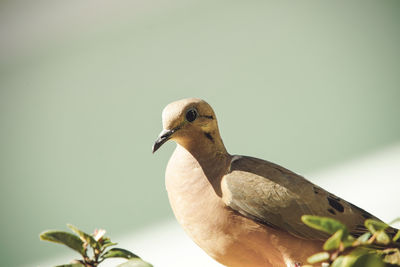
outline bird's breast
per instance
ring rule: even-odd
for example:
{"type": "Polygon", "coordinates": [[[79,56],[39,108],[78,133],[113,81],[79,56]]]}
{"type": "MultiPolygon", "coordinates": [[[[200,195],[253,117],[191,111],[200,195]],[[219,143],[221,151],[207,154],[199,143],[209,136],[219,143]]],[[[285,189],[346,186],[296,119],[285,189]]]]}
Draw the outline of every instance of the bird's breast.
{"type": "Polygon", "coordinates": [[[167,167],[166,174],[166,186],[171,206],[178,221],[190,237],[198,244],[202,247],[204,246],[208,247],[207,242],[214,243],[217,236],[216,232],[220,232],[227,219],[227,215],[224,206],[224,204],[214,191],[212,187],[206,178],[202,169],[198,162],[184,151],[178,146],[171,158],[167,167]]]}
{"type": "Polygon", "coordinates": [[[254,267],[263,266],[285,266],[283,255],[276,244],[278,237],[274,230],[259,224],[249,219],[238,214],[224,204],[221,198],[216,193],[210,184],[201,167],[197,161],[178,146],[171,158],[166,171],[166,186],[171,206],[178,221],[189,236],[208,254],[221,263],[227,266],[250,266],[254,267]]]}

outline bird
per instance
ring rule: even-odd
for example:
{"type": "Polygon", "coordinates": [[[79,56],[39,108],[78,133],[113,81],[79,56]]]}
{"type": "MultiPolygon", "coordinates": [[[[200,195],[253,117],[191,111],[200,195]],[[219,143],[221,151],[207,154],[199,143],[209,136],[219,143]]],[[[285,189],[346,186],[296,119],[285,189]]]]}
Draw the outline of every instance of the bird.
{"type": "Polygon", "coordinates": [[[229,154],[221,138],[215,113],[211,106],[204,100],[197,98],[186,98],[168,104],[162,112],[163,129],[152,147],[153,154],[168,140],[175,141],[177,145],[167,165],[165,173],[165,183],[170,204],[177,220],[192,240],[210,256],[223,265],[230,267],[275,267],[285,266],[289,267],[305,265],[308,257],[321,250],[324,241],[328,237],[325,233],[306,226],[301,220],[301,216],[305,214],[322,216],[337,219],[346,225],[352,235],[359,236],[367,231],[364,225],[365,218],[379,220],[375,216],[314,184],[303,177],[277,164],[253,157],[229,154]]]}

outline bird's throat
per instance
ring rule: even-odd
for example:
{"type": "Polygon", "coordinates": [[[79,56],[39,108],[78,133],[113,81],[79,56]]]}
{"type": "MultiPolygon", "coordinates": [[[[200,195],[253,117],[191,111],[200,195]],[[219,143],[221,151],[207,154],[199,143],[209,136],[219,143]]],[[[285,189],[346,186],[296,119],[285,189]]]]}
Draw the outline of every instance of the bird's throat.
{"type": "MultiPolygon", "coordinates": [[[[205,178],[212,187],[217,195],[222,198],[221,187],[221,181],[222,177],[226,174],[229,168],[231,160],[231,155],[228,154],[222,142],[220,144],[216,142],[214,143],[205,144],[204,142],[193,142],[191,143],[187,143],[183,146],[178,143],[176,151],[173,153],[186,154],[185,156],[180,158],[185,158],[186,162],[182,162],[182,165],[188,165],[195,169],[199,170],[192,170],[203,173],[202,177],[205,178]]],[[[191,177],[188,177],[184,179],[191,179],[191,177]]]]}

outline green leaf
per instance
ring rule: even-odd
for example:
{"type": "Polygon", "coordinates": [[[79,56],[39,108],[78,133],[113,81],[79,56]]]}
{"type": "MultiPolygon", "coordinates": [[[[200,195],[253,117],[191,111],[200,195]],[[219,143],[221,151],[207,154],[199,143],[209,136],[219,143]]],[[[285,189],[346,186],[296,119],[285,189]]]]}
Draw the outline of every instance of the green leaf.
{"type": "Polygon", "coordinates": [[[396,223],[400,222],[400,217],[397,218],[388,223],[390,225],[392,225],[396,223]]]}
{"type": "Polygon", "coordinates": [[[320,252],[313,255],[308,258],[307,257],[307,262],[311,264],[312,264],[328,260],[330,256],[331,255],[327,252],[320,252]]]}
{"type": "Polygon", "coordinates": [[[111,242],[110,238],[106,237],[102,239],[101,244],[101,245],[103,249],[111,246],[117,245],[119,243],[115,243],[111,242]]]}
{"type": "Polygon", "coordinates": [[[135,258],[137,259],[132,259],[127,261],[127,262],[117,265],[117,267],[154,267],[151,264],[146,262],[139,258],[135,258]]]}
{"type": "Polygon", "coordinates": [[[85,265],[80,263],[73,263],[71,264],[58,265],[54,267],[85,267],[85,265]]]}
{"type": "Polygon", "coordinates": [[[375,254],[365,254],[360,256],[359,256],[355,262],[353,263],[352,267],[384,267],[384,264],[381,258],[375,254]]]}
{"type": "Polygon", "coordinates": [[[330,267],[351,267],[354,263],[357,260],[358,256],[349,254],[349,255],[344,256],[340,256],[332,263],[330,267]]]}
{"type": "Polygon", "coordinates": [[[377,243],[386,245],[390,243],[390,237],[386,234],[384,230],[380,230],[375,232],[376,235],[376,239],[377,243]]]}
{"type": "Polygon", "coordinates": [[[359,242],[361,244],[366,244],[369,239],[372,235],[370,232],[367,232],[357,238],[357,242],[359,242]]]}
{"type": "Polygon", "coordinates": [[[327,233],[332,235],[332,234],[336,233],[339,229],[343,229],[343,234],[346,235],[348,234],[347,228],[345,225],[334,219],[326,217],[315,216],[309,215],[304,215],[300,218],[306,225],[310,227],[327,233]]]}
{"type": "Polygon", "coordinates": [[[377,231],[382,230],[384,230],[389,227],[389,225],[383,222],[371,219],[366,219],[364,223],[365,227],[373,234],[377,231]]]}
{"type": "Polygon", "coordinates": [[[323,246],[323,249],[326,250],[331,250],[338,249],[340,245],[343,235],[343,229],[340,229],[328,239],[326,241],[323,246]]]}
{"type": "Polygon", "coordinates": [[[329,266],[332,267],[342,267],[343,259],[344,261],[344,256],[339,256],[339,257],[334,260],[334,262],[329,266]]]}
{"type": "Polygon", "coordinates": [[[69,228],[74,232],[79,235],[80,239],[88,244],[93,248],[98,249],[100,250],[101,248],[100,243],[95,240],[91,235],[84,232],[79,229],[73,225],[69,224],[67,224],[68,228],[69,228]]]}
{"type": "Polygon", "coordinates": [[[342,237],[343,247],[346,248],[351,247],[356,239],[352,236],[350,235],[345,236],[347,237],[342,237]]]}
{"type": "Polygon", "coordinates": [[[119,248],[112,248],[102,255],[102,258],[106,259],[107,258],[117,258],[115,257],[122,258],[130,259],[134,258],[138,258],[140,257],[127,250],[119,248]]]}
{"type": "Polygon", "coordinates": [[[399,249],[395,248],[391,248],[383,251],[384,255],[385,255],[383,261],[390,264],[396,265],[400,265],[400,253],[399,249]]]}
{"type": "Polygon", "coordinates": [[[400,230],[398,230],[396,234],[393,238],[393,240],[392,238],[393,242],[396,242],[400,237],[400,230]]]}
{"type": "Polygon", "coordinates": [[[332,263],[330,267],[384,267],[381,259],[379,255],[377,255],[377,250],[365,247],[358,247],[350,252],[349,254],[340,256],[332,263]]]}
{"type": "Polygon", "coordinates": [[[85,257],[86,253],[86,249],[84,247],[83,241],[77,236],[67,232],[52,230],[54,231],[46,231],[40,234],[40,239],[42,240],[63,244],[78,252],[85,257]]]}

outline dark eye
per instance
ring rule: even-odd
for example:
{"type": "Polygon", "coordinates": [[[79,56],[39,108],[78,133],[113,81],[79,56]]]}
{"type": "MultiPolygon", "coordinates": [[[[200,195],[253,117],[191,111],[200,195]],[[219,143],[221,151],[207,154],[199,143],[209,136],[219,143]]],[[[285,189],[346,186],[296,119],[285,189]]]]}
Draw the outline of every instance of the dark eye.
{"type": "Polygon", "coordinates": [[[192,108],[193,109],[190,109],[187,111],[185,116],[187,121],[190,122],[192,122],[197,118],[198,114],[196,109],[192,108]]]}

